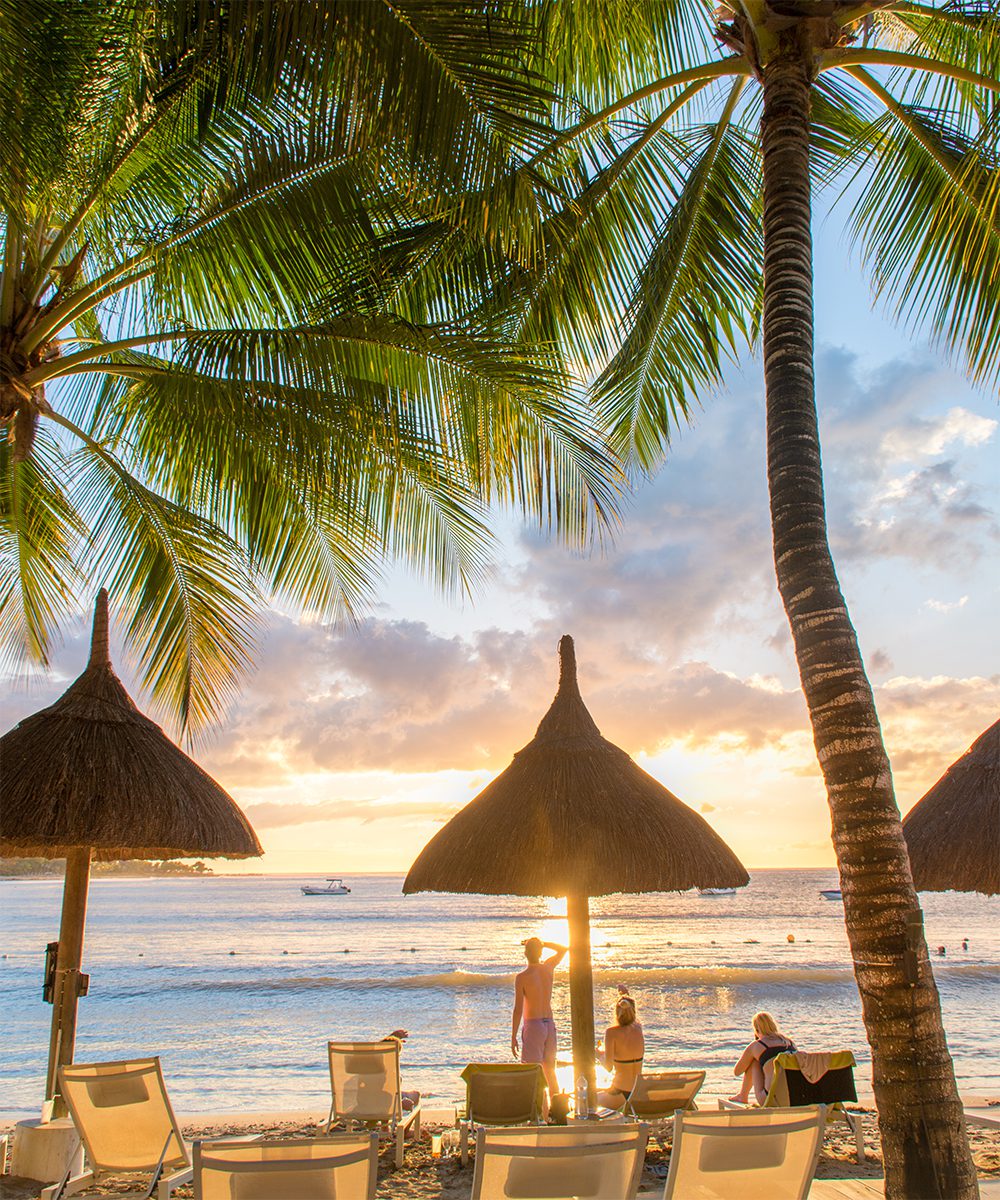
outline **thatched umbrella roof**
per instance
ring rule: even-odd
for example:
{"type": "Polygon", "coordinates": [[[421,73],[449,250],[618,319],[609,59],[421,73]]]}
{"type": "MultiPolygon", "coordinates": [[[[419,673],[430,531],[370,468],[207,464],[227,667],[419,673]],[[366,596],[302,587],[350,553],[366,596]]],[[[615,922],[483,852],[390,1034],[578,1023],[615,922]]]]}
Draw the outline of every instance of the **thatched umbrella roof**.
{"type": "Polygon", "coordinates": [[[911,810],[903,824],[916,889],[926,891],[974,891],[991,895],[1000,894],[1000,723],[998,719],[972,745],[944,774],[911,810]]]}
{"type": "Polygon", "coordinates": [[[566,897],[570,940],[570,988],[574,1075],[588,1079],[591,1097],[595,1096],[595,1047],[588,897],[597,895],[685,890],[691,887],[742,887],[750,881],[746,869],[706,821],[635,764],[626,753],[603,738],[579,695],[573,639],[565,635],[560,642],[560,680],[557,695],[531,742],[514,756],[512,764],[454,817],[427,844],[410,869],[403,886],[404,894],[422,891],[566,897]]]}
{"type": "Polygon", "coordinates": [[[109,657],[107,593],[102,590],[97,602],[90,659],[85,671],[53,705],[22,721],[0,739],[0,856],[63,858],[72,848],[90,847],[95,859],[202,857],[246,858],[263,853],[252,827],[230,796],[137,708],[113,670],[109,657]]]}
{"type": "Polygon", "coordinates": [[[53,1007],[45,1098],[55,1100],[57,1116],[66,1110],[57,1092],[57,1066],[73,1061],[79,995],[86,994],[88,978],[81,970],[91,859],[207,857],[247,858],[263,853],[253,829],[231,797],[138,710],[112,669],[108,647],[108,596],[102,588],[96,603],[90,659],[84,672],[53,705],[24,720],[0,739],[0,856],[66,858],[62,913],[50,997],[53,1007]]]}
{"type": "Polygon", "coordinates": [[[572,637],[560,641],[561,672],[558,693],[531,742],[515,755],[512,764],[457,814],[429,842],[413,864],[404,883],[403,892],[438,891],[462,893],[555,896],[676,891],[696,887],[742,887],[750,881],[744,866],[707,822],[642,769],[625,752],[602,737],[579,692],[572,637]]]}

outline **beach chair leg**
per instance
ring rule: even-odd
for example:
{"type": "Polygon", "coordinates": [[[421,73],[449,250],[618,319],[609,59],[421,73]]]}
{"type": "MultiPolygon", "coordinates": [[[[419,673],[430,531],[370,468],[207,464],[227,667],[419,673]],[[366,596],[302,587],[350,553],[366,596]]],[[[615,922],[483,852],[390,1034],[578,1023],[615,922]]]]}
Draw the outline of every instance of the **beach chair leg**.
{"type": "Polygon", "coordinates": [[[467,1165],[468,1161],[469,1135],[470,1126],[468,1121],[460,1121],[460,1162],[463,1167],[467,1165]]]}
{"type": "Polygon", "coordinates": [[[857,1163],[862,1164],[866,1161],[865,1154],[863,1120],[863,1114],[850,1112],[844,1108],[844,1117],[855,1138],[857,1163]]]}
{"type": "Polygon", "coordinates": [[[406,1130],[405,1126],[401,1124],[396,1127],[395,1134],[395,1164],[397,1168],[402,1167],[404,1162],[404,1142],[406,1130]]]}
{"type": "Polygon", "coordinates": [[[77,1176],[70,1177],[69,1171],[63,1180],[43,1189],[40,1194],[40,1200],[61,1200],[91,1185],[96,1177],[94,1171],[88,1170],[77,1176]]]}

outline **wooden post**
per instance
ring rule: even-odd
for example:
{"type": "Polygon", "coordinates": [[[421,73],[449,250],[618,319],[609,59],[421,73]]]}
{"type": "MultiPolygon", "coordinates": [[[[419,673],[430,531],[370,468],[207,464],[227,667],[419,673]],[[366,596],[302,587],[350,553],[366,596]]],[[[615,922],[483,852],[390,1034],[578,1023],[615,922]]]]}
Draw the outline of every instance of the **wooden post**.
{"type": "Polygon", "coordinates": [[[593,983],[591,955],[589,909],[588,896],[572,895],[567,897],[567,910],[570,940],[570,992],[574,1081],[584,1074],[588,1081],[591,1107],[596,1108],[595,1045],[593,983]]]}
{"type": "Polygon", "coordinates": [[[52,1021],[45,1098],[54,1101],[53,1117],[66,1116],[66,1105],[57,1094],[58,1084],[56,1074],[57,1066],[73,1062],[86,912],[89,886],[91,851],[89,847],[73,849],[67,854],[64,890],[54,988],[52,1021]]]}

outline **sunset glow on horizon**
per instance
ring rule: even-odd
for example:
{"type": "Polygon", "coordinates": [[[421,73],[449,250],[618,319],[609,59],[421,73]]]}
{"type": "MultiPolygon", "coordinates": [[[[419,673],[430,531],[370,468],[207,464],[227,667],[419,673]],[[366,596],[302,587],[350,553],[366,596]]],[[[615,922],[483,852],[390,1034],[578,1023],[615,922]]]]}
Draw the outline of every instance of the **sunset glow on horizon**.
{"type": "MultiPolygon", "coordinates": [[[[575,637],[581,693],[602,733],[711,824],[749,867],[834,866],[826,801],[773,570],[764,465],[763,387],[759,361],[747,361],[680,436],[658,477],[638,490],[613,546],[588,558],[506,521],[494,576],[473,601],[454,606],[400,572],[388,578],[381,607],[355,629],[334,629],[294,614],[272,611],[259,651],[259,666],[236,704],[194,756],[242,805],[266,849],[264,859],[215,864],[216,871],[330,873],[404,871],[443,822],[487,785],[531,738],[557,690],[557,639],[566,632],[575,637]]],[[[1000,422],[997,404],[869,310],[861,278],[843,271],[843,249],[824,233],[817,244],[818,393],[833,552],[871,677],[904,813],[1000,712],[995,613],[1000,605],[1000,422]]],[[[89,627],[82,615],[49,674],[4,690],[0,718],[4,730],[57,697],[84,666],[89,627]]],[[[112,631],[115,665],[139,705],[149,709],[112,631]]]]}

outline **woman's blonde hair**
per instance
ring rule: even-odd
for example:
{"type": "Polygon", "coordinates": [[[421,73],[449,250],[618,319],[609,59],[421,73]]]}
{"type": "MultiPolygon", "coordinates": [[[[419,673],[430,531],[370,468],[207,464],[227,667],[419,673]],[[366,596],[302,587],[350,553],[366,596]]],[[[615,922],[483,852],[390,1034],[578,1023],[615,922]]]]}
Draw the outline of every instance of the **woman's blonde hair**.
{"type": "Polygon", "coordinates": [[[616,1008],[616,1018],[619,1026],[626,1026],[635,1022],[636,1016],[635,1001],[629,996],[623,996],[617,1001],[616,1008]]]}
{"type": "Polygon", "coordinates": [[[776,1035],[780,1033],[776,1022],[770,1014],[762,1011],[757,1013],[753,1016],[752,1023],[755,1034],[759,1037],[767,1035],[776,1035]]]}

